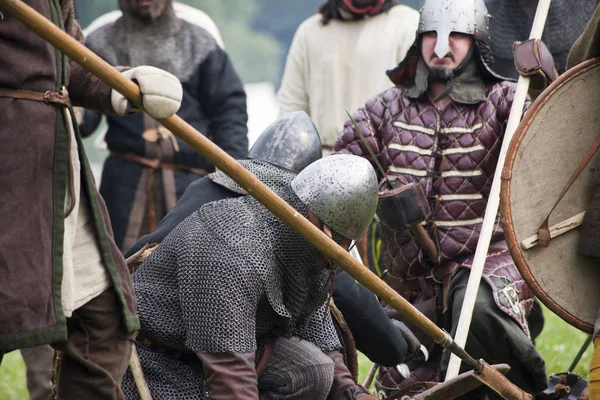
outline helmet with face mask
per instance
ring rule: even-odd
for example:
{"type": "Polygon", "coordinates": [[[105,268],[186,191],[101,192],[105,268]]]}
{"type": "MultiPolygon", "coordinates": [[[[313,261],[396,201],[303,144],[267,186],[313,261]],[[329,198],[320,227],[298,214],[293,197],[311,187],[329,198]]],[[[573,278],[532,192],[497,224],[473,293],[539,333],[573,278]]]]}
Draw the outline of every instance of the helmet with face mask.
{"type": "Polygon", "coordinates": [[[489,41],[489,16],[485,5],[484,0],[426,0],[420,14],[420,20],[418,32],[419,35],[426,32],[437,32],[437,42],[434,50],[438,57],[443,57],[450,52],[449,39],[452,32],[462,33],[473,36],[476,40],[480,40],[485,42],[489,41]]]}
{"type": "Polygon", "coordinates": [[[511,80],[496,73],[493,69],[494,60],[489,46],[490,40],[489,26],[490,16],[483,0],[426,0],[420,12],[420,20],[415,42],[408,52],[406,57],[397,68],[387,71],[388,76],[396,84],[405,84],[414,80],[418,61],[421,56],[420,47],[420,41],[421,35],[427,32],[436,32],[437,40],[434,52],[440,59],[450,52],[449,36],[454,32],[473,36],[475,57],[480,64],[483,78],[490,80],[511,80]]]}

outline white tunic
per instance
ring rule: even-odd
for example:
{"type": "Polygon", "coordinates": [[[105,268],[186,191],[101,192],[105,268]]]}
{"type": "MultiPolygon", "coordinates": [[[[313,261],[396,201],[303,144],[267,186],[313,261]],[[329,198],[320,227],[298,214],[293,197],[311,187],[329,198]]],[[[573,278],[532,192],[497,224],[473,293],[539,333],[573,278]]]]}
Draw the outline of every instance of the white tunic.
{"type": "Polygon", "coordinates": [[[384,72],[395,67],[403,60],[415,39],[419,21],[419,13],[410,7],[399,5],[387,12],[373,17],[355,21],[332,20],[325,27],[321,22],[322,16],[317,14],[304,21],[296,31],[287,60],[282,82],[278,95],[281,115],[300,110],[305,111],[313,120],[320,133],[323,146],[333,146],[338,135],[342,131],[344,123],[348,118],[345,110],[352,112],[365,103],[369,98],[393,85],[384,72]]]}
{"type": "MultiPolygon", "coordinates": [[[[64,222],[65,226],[63,250],[63,275],[61,292],[62,298],[62,305],[64,313],[67,318],[72,316],[73,311],[77,309],[100,294],[110,286],[109,278],[105,267],[102,261],[87,197],[81,185],[81,168],[77,144],[72,125],[70,114],[66,112],[67,126],[70,137],[70,155],[69,160],[73,173],[72,189],[75,194],[75,206],[73,210],[64,222]]],[[[70,191],[68,188],[65,203],[65,211],[71,203],[70,191]]]]}

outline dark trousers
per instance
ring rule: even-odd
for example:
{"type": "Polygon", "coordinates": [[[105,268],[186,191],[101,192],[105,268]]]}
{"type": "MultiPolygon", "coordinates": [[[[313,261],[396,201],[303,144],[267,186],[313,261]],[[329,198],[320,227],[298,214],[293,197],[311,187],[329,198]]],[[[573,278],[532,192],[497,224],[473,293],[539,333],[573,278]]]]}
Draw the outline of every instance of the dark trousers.
{"type": "Polygon", "coordinates": [[[25,364],[27,372],[27,387],[31,400],[47,400],[51,394],[52,390],[51,379],[52,381],[52,369],[55,351],[50,345],[43,345],[29,348],[21,349],[21,355],[25,364]]]}
{"type": "Polygon", "coordinates": [[[53,344],[54,348],[62,352],[57,381],[58,399],[68,400],[73,399],[124,399],[120,386],[131,355],[134,334],[126,333],[122,320],[119,302],[113,289],[109,288],[101,294],[78,309],[74,311],[72,317],[67,320],[68,336],[67,342],[53,344]]]}
{"type": "MultiPolygon", "coordinates": [[[[508,363],[512,369],[506,376],[516,385],[532,394],[538,393],[547,387],[547,379],[544,360],[534,346],[533,342],[522,331],[518,324],[496,306],[492,291],[489,285],[482,281],[477,296],[470,330],[465,349],[475,359],[485,359],[489,364],[508,363]]],[[[446,321],[446,329],[450,329],[453,337],[455,335],[467,285],[470,271],[462,269],[451,282],[448,295],[448,302],[449,310],[446,321]]],[[[489,390],[482,388],[462,397],[463,400],[472,399],[501,399],[489,390]]],[[[444,351],[441,364],[441,378],[445,376],[450,354],[444,351]]],[[[462,363],[461,372],[468,370],[468,366],[462,363]]]]}

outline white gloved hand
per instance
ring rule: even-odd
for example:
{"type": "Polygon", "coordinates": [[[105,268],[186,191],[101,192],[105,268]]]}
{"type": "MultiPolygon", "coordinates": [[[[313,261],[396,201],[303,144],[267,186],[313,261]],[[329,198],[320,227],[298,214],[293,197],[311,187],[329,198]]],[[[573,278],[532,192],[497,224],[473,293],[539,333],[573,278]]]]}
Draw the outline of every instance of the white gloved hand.
{"type": "MultiPolygon", "coordinates": [[[[150,66],[141,66],[122,72],[122,75],[136,82],[140,88],[142,96],[142,101],[144,109],[151,117],[158,119],[165,119],[170,117],[176,113],[180,107],[183,94],[182,86],[178,78],[166,71],[150,66]]],[[[111,92],[111,103],[117,115],[124,116],[132,112],[133,104],[126,99],[123,95],[113,89],[111,92]]]]}

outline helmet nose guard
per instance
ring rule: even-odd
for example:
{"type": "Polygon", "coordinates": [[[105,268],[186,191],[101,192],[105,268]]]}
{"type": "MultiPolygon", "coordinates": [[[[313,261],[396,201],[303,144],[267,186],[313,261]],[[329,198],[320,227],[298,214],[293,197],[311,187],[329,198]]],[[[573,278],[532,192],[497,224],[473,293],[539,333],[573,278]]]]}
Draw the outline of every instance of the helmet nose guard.
{"type": "Polygon", "coordinates": [[[471,35],[476,39],[489,43],[489,20],[490,16],[485,5],[484,0],[425,0],[424,5],[420,12],[420,20],[418,32],[419,35],[426,32],[437,32],[437,42],[434,51],[438,57],[443,58],[450,50],[449,40],[451,32],[456,32],[471,35]]]}

